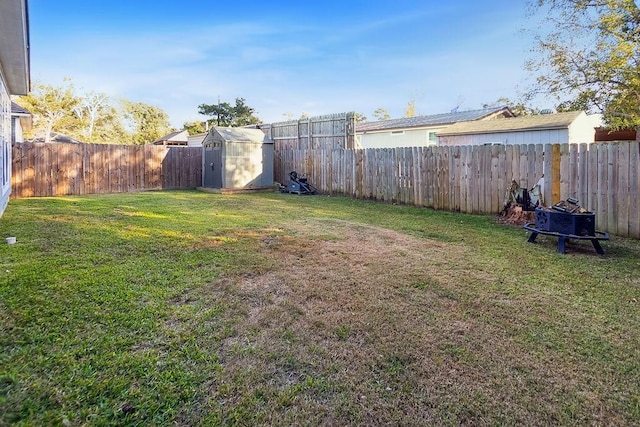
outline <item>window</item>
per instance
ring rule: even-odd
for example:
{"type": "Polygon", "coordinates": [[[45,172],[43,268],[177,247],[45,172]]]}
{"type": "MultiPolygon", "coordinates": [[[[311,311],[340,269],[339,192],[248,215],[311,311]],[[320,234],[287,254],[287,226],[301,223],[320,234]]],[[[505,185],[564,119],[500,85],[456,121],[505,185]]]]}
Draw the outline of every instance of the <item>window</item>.
{"type": "Polygon", "coordinates": [[[0,81],[0,195],[1,197],[9,184],[10,186],[10,172],[11,168],[10,161],[10,148],[11,126],[11,119],[10,115],[11,109],[10,99],[4,82],[0,81]]]}
{"type": "Polygon", "coordinates": [[[437,139],[436,132],[429,132],[428,136],[429,144],[435,144],[437,143],[437,139]]]}

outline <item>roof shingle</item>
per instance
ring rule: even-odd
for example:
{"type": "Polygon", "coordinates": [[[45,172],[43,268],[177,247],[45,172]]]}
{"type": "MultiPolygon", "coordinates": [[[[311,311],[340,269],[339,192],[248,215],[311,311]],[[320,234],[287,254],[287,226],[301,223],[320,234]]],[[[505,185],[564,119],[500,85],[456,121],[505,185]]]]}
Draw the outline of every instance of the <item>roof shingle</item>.
{"type": "Polygon", "coordinates": [[[459,122],[478,120],[505,109],[505,107],[491,108],[458,112],[454,112],[424,116],[419,116],[368,122],[357,123],[356,128],[356,132],[362,133],[364,132],[386,130],[402,128],[409,128],[444,125],[448,125],[459,122]]]}
{"type": "Polygon", "coordinates": [[[492,133],[531,130],[566,129],[583,111],[572,111],[561,113],[524,116],[492,120],[464,122],[460,122],[452,125],[441,131],[437,132],[437,136],[445,136],[471,134],[486,133],[492,133]]]}

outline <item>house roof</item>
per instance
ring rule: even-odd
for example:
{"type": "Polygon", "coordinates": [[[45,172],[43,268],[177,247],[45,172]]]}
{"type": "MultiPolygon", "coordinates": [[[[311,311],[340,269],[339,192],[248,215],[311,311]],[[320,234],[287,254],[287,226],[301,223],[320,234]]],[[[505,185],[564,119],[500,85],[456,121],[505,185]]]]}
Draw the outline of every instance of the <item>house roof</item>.
{"type": "Polygon", "coordinates": [[[432,115],[410,117],[377,121],[373,122],[364,122],[356,124],[356,132],[360,133],[405,128],[427,127],[428,126],[448,125],[459,122],[478,120],[503,111],[507,112],[512,115],[511,111],[506,107],[496,107],[483,109],[458,112],[454,112],[432,115]]]}
{"type": "Polygon", "coordinates": [[[466,122],[456,123],[437,133],[437,136],[445,136],[471,134],[496,133],[516,131],[539,130],[562,129],[567,129],[579,115],[584,114],[581,110],[561,113],[524,116],[491,120],[466,122]]]}
{"type": "Polygon", "coordinates": [[[33,117],[31,112],[12,101],[11,104],[11,114],[12,120],[17,118],[20,122],[21,127],[24,131],[28,131],[32,129],[33,123],[33,117]]]}
{"type": "Polygon", "coordinates": [[[16,95],[26,95],[30,88],[30,53],[27,0],[2,0],[0,3],[0,67],[3,71],[9,93],[16,95]]]}
{"type": "Polygon", "coordinates": [[[172,132],[153,141],[152,144],[157,144],[162,143],[166,141],[177,142],[182,142],[186,143],[188,140],[188,132],[185,130],[178,131],[172,132]]]}
{"type": "Polygon", "coordinates": [[[14,116],[30,116],[32,115],[30,111],[24,108],[12,101],[11,104],[11,115],[14,116]]]}

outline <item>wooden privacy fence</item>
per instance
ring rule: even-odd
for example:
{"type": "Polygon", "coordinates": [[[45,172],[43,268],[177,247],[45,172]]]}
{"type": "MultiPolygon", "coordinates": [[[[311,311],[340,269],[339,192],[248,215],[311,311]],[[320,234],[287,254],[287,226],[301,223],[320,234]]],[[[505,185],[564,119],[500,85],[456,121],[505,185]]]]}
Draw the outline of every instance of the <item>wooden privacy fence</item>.
{"type": "Polygon", "coordinates": [[[640,154],[638,141],[600,144],[566,144],[487,146],[423,147],[355,150],[277,150],[275,154],[275,180],[287,184],[290,170],[306,175],[310,183],[324,193],[413,205],[466,213],[495,214],[501,211],[507,189],[513,180],[526,189],[532,188],[544,174],[544,200],[547,207],[570,196],[578,199],[581,205],[596,214],[596,228],[613,234],[640,238],[640,204],[638,190],[640,186],[640,154]]]}
{"type": "Polygon", "coordinates": [[[274,142],[274,150],[291,149],[316,149],[320,148],[331,149],[353,149],[355,145],[355,113],[341,113],[300,119],[263,125],[260,127],[274,142]]]}
{"type": "Polygon", "coordinates": [[[201,148],[185,147],[171,147],[147,145],[141,146],[94,144],[36,143],[17,143],[12,146],[12,198],[21,198],[25,197],[117,193],[148,190],[194,188],[202,184],[202,152],[201,148]]]}

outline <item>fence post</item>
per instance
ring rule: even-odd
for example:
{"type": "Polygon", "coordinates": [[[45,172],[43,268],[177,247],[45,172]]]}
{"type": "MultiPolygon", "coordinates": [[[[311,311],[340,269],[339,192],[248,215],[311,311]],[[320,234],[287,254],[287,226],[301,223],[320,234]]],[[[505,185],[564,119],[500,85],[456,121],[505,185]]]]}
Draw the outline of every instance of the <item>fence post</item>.
{"type": "Polygon", "coordinates": [[[551,172],[550,176],[551,182],[552,194],[551,203],[547,203],[550,205],[556,204],[561,200],[560,197],[561,186],[560,183],[560,169],[561,159],[560,144],[553,144],[551,152],[551,172]]]}

